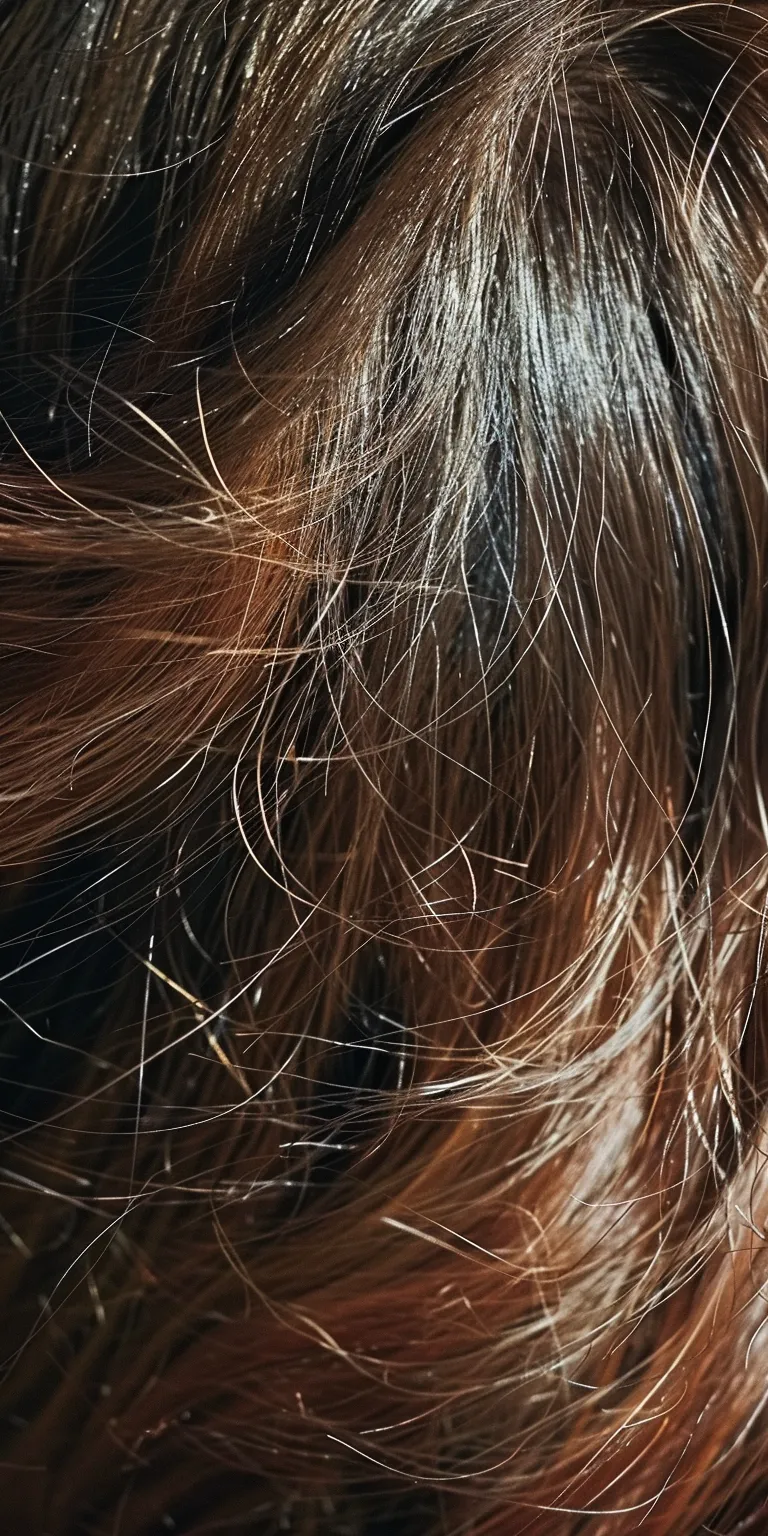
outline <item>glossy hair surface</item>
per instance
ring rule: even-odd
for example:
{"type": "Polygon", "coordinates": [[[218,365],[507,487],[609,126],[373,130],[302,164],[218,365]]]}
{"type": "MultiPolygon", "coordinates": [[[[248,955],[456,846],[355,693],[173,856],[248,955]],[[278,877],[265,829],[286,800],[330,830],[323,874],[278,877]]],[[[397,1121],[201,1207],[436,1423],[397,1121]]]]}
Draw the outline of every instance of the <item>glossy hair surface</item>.
{"type": "Polygon", "coordinates": [[[581,0],[7,0],[0,11],[0,790],[2,1038],[0,1496],[13,1536],[246,1536],[688,1536],[768,1531],[768,1017],[766,1012],[768,532],[768,4],[581,0]]]}

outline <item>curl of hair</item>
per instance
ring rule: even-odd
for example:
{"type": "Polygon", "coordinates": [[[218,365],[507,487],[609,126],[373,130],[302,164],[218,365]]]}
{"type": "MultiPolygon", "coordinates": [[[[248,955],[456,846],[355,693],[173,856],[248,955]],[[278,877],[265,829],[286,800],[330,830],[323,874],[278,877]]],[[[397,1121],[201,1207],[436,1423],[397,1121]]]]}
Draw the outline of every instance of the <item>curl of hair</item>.
{"type": "Polygon", "coordinates": [[[768,1530],[768,1018],[766,1014],[768,546],[768,4],[639,0],[7,0],[0,12],[0,503],[2,1051],[0,1491],[13,1536],[152,1536],[159,1532],[312,1536],[686,1536],[768,1530]]]}

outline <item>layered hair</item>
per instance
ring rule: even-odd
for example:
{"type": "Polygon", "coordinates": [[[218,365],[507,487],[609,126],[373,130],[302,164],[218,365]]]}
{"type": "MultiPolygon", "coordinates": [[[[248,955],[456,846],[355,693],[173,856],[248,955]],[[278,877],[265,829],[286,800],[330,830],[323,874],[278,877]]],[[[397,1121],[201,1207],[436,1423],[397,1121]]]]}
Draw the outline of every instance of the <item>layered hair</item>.
{"type": "Polygon", "coordinates": [[[0,1495],[13,1536],[279,1536],[691,1536],[768,1530],[768,1018],[766,1014],[768,546],[768,5],[692,0],[5,0],[0,16],[0,506],[2,1051],[0,1495]]]}

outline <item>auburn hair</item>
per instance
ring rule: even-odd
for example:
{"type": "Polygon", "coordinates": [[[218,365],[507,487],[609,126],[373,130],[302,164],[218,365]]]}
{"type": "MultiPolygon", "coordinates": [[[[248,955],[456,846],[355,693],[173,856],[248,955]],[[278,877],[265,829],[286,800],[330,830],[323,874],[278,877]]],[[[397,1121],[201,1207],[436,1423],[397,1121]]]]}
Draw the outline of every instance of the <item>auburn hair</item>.
{"type": "Polygon", "coordinates": [[[157,1533],[322,1536],[740,1536],[768,1531],[768,1018],[765,981],[768,884],[768,4],[703,0],[6,0],[0,13],[0,508],[2,1033],[0,1507],[12,1536],[153,1536],[157,1533]]]}

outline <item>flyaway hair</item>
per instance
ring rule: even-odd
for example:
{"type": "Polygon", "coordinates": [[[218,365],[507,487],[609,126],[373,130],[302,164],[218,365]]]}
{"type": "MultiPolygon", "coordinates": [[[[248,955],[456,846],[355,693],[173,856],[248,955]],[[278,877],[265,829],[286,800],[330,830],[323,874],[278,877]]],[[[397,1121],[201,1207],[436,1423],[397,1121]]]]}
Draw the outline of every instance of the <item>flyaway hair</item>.
{"type": "Polygon", "coordinates": [[[768,596],[768,3],[545,0],[5,0],[0,9],[0,995],[5,1023],[0,1038],[0,1521],[11,1536],[655,1536],[759,1536],[768,1530],[768,596]]]}

